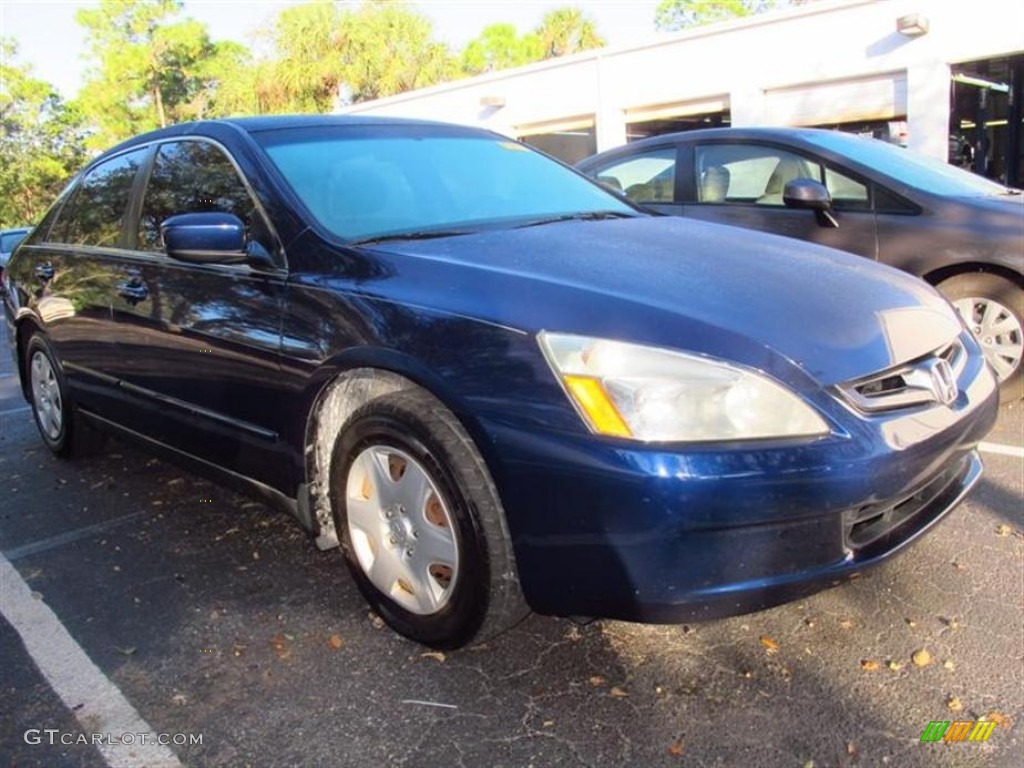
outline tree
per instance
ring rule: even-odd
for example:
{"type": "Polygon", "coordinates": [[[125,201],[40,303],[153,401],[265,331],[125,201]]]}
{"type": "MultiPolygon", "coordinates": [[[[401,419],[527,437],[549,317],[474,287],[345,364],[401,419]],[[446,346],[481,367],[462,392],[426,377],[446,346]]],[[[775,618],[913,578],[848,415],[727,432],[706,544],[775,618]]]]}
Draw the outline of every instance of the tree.
{"type": "Polygon", "coordinates": [[[205,25],[191,19],[175,20],[182,8],[182,0],[101,0],[99,7],[79,10],[75,18],[85,29],[91,55],[95,62],[79,97],[80,108],[96,125],[93,144],[103,147],[137,133],[204,115],[213,98],[210,92],[218,84],[210,79],[219,69],[222,76],[230,61],[236,63],[244,56],[236,43],[214,44],[209,38],[205,25]]]}
{"type": "Polygon", "coordinates": [[[355,102],[384,97],[457,77],[459,73],[458,64],[445,45],[434,40],[430,21],[400,1],[367,0],[352,10],[334,3],[310,2],[288,8],[278,14],[268,34],[273,52],[256,65],[252,85],[260,112],[327,112],[333,109],[340,98],[355,102]]]}
{"type": "Polygon", "coordinates": [[[0,38],[0,226],[9,227],[37,221],[69,178],[85,162],[84,131],[80,115],[62,101],[51,84],[33,77],[29,67],[15,63],[17,51],[14,43],[0,38]]]}
{"type": "Polygon", "coordinates": [[[542,58],[547,59],[571,54],[604,46],[605,42],[598,33],[594,22],[586,17],[580,9],[566,6],[547,12],[534,33],[540,40],[542,54],[542,58]]]}
{"type": "Polygon", "coordinates": [[[515,26],[508,23],[495,23],[484,28],[479,36],[470,41],[462,52],[462,68],[467,73],[473,75],[519,66],[541,60],[543,56],[541,40],[534,32],[520,36],[515,26]]]}
{"type": "Polygon", "coordinates": [[[790,4],[787,0],[662,0],[655,11],[655,26],[660,31],[672,31],[743,17],[790,4]]]}

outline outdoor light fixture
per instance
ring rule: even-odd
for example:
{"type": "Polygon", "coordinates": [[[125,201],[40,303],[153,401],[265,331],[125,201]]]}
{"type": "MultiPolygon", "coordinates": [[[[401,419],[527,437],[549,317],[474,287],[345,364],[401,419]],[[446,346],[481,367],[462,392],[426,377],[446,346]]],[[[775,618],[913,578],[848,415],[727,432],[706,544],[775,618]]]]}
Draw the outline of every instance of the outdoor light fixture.
{"type": "Polygon", "coordinates": [[[482,107],[498,109],[504,107],[506,104],[506,99],[502,96],[482,96],[480,99],[480,106],[482,107]]]}
{"type": "Polygon", "coordinates": [[[898,33],[911,38],[925,35],[929,30],[929,23],[928,18],[920,14],[908,14],[898,18],[896,22],[896,27],[898,33]]]}

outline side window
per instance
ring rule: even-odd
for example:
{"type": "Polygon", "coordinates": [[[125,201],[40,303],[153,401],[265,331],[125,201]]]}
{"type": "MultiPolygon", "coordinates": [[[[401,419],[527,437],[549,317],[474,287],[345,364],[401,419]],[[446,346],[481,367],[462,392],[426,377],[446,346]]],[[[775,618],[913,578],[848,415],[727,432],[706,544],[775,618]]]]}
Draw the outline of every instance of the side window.
{"type": "Polygon", "coordinates": [[[607,187],[624,193],[632,201],[638,203],[661,202],[674,202],[676,159],[676,150],[670,147],[651,151],[643,154],[635,155],[599,170],[593,174],[596,180],[607,187]]]}
{"type": "Polygon", "coordinates": [[[136,174],[146,154],[147,150],[143,149],[116,157],[97,166],[86,175],[61,213],[51,232],[51,240],[68,244],[106,247],[115,247],[119,245],[122,226],[136,174]]]}
{"type": "Polygon", "coordinates": [[[138,232],[138,249],[160,253],[163,249],[160,227],[163,221],[174,215],[210,211],[219,211],[235,214],[246,226],[248,240],[269,249],[272,243],[267,228],[246,188],[228,158],[218,147],[203,141],[184,141],[161,145],[156,156],[143,201],[138,232]]]}
{"type": "Polygon", "coordinates": [[[755,203],[765,205],[783,205],[782,197],[785,183],[797,178],[807,178],[821,182],[821,169],[818,164],[794,153],[772,146],[734,144],[713,144],[697,146],[695,154],[695,168],[698,203],[755,203]]]}
{"type": "Polygon", "coordinates": [[[869,210],[871,205],[867,186],[837,171],[826,167],[825,172],[825,184],[835,205],[838,210],[869,210]]]}

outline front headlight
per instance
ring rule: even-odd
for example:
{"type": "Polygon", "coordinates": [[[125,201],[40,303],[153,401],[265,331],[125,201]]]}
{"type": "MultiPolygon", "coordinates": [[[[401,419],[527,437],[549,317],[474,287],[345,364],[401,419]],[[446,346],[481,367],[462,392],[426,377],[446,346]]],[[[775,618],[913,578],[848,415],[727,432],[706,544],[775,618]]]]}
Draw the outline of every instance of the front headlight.
{"type": "Polygon", "coordinates": [[[717,360],[652,347],[572,335],[543,332],[537,337],[547,360],[580,414],[595,433],[647,441],[720,441],[825,435],[829,429],[821,417],[795,394],[764,375],[717,360]]]}

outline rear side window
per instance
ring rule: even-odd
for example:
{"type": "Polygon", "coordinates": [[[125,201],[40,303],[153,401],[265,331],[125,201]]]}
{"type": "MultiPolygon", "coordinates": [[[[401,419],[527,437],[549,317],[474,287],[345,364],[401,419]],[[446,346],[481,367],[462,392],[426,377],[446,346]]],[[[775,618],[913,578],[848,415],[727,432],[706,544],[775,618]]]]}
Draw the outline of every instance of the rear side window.
{"type": "Polygon", "coordinates": [[[669,147],[638,154],[591,173],[597,181],[607,187],[623,193],[632,201],[637,203],[674,202],[676,159],[676,149],[669,147]]]}
{"type": "Polygon", "coordinates": [[[245,223],[249,240],[258,242],[268,249],[271,245],[267,228],[257,210],[254,202],[230,160],[219,148],[210,143],[198,141],[184,141],[161,145],[156,156],[143,202],[138,232],[138,246],[140,250],[158,252],[164,250],[159,227],[165,219],[178,214],[217,211],[234,214],[245,223]]]}
{"type": "Polygon", "coordinates": [[[122,227],[132,188],[137,172],[148,150],[143,149],[118,156],[98,165],[87,174],[63,210],[54,226],[51,239],[68,244],[103,247],[119,247],[122,227]]]}

